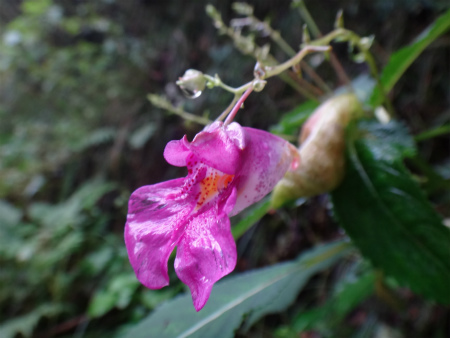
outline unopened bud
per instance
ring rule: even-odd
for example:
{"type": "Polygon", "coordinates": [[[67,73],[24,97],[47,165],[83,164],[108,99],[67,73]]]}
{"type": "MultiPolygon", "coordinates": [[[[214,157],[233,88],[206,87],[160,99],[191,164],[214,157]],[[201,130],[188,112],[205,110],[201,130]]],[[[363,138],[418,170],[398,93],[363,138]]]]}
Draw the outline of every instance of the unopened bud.
{"type": "Polygon", "coordinates": [[[362,37],[359,42],[359,45],[361,49],[368,50],[370,49],[374,41],[374,35],[371,35],[367,37],[362,37]]]}
{"type": "Polygon", "coordinates": [[[272,207],[277,208],[289,201],[302,197],[310,197],[330,191],[337,187],[342,180],[345,169],[345,130],[350,121],[362,116],[362,107],[354,94],[344,94],[330,99],[319,106],[305,123],[302,129],[299,139],[300,146],[298,150],[300,158],[300,163],[296,170],[288,171],[285,176],[275,187],[272,194],[272,207]]]}
{"type": "Polygon", "coordinates": [[[308,28],[306,24],[304,24],[303,27],[303,33],[302,40],[303,44],[308,44],[311,40],[308,28]]]}
{"type": "Polygon", "coordinates": [[[212,19],[222,21],[220,13],[217,10],[213,5],[209,4],[207,4],[205,9],[208,16],[210,16],[212,19]]]}
{"type": "Polygon", "coordinates": [[[258,61],[255,65],[254,70],[254,77],[258,79],[265,78],[263,77],[267,74],[266,73],[264,66],[259,62],[258,61]]]}
{"type": "Polygon", "coordinates": [[[253,15],[253,7],[250,5],[244,2],[236,2],[232,4],[232,9],[238,14],[242,15],[249,16],[253,15]]]}
{"type": "Polygon", "coordinates": [[[344,28],[343,11],[341,8],[337,13],[335,21],[334,26],[335,29],[344,28]]]}
{"type": "Polygon", "coordinates": [[[184,74],[176,83],[187,95],[194,98],[199,96],[205,88],[206,83],[206,79],[203,74],[203,73],[197,70],[192,69],[188,69],[184,74]]]}
{"type": "Polygon", "coordinates": [[[253,89],[255,92],[259,92],[263,90],[267,82],[265,80],[257,79],[258,80],[254,80],[253,85],[253,89]]]}

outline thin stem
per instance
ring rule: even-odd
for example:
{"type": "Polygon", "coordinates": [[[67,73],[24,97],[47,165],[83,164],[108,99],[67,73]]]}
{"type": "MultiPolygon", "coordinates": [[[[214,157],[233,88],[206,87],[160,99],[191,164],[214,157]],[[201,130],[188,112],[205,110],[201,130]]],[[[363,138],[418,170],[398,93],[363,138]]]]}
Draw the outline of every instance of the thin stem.
{"type": "Polygon", "coordinates": [[[249,87],[239,99],[224,122],[224,126],[230,124],[241,107],[243,103],[249,95],[253,90],[253,87],[249,87]]]}
{"type": "Polygon", "coordinates": [[[367,50],[364,51],[364,56],[366,61],[369,66],[372,75],[375,79],[376,80],[376,84],[383,98],[386,105],[386,108],[392,118],[393,117],[395,116],[395,111],[391,102],[382,84],[378,75],[378,70],[374,59],[371,53],[367,50]]]}
{"type": "Polygon", "coordinates": [[[450,133],[450,124],[445,124],[447,125],[442,125],[438,127],[423,132],[415,136],[414,139],[417,141],[423,141],[432,138],[450,133]]]}
{"type": "Polygon", "coordinates": [[[334,53],[330,53],[330,62],[334,69],[338,77],[340,82],[345,84],[349,86],[351,86],[351,81],[344,69],[342,65],[334,53]]]}
{"type": "MultiPolygon", "coordinates": [[[[290,57],[295,56],[296,52],[281,36],[279,32],[275,30],[269,25],[265,22],[262,22],[255,17],[252,16],[251,18],[254,22],[264,24],[264,29],[268,32],[271,39],[290,57]]],[[[326,92],[331,92],[331,90],[326,84],[321,77],[317,74],[313,68],[309,66],[306,62],[302,61],[301,60],[300,65],[311,78],[319,87],[326,92]]]]}
{"type": "Polygon", "coordinates": [[[283,72],[298,63],[308,54],[315,52],[326,52],[331,50],[331,46],[312,46],[308,45],[301,50],[293,57],[285,62],[274,67],[268,67],[264,79],[277,75],[283,72]]]}
{"type": "MultiPolygon", "coordinates": [[[[272,61],[272,58],[276,62],[275,58],[269,54],[262,60],[260,59],[263,54],[262,49],[254,44],[254,43],[247,38],[242,36],[231,27],[227,26],[222,20],[221,16],[212,5],[208,5],[209,7],[208,13],[213,20],[216,27],[222,33],[230,37],[234,42],[236,47],[244,54],[253,56],[257,61],[265,63],[268,61],[272,61]]],[[[270,37],[289,55],[293,55],[296,53],[291,48],[281,37],[278,32],[273,30],[270,26],[265,23],[260,21],[255,17],[252,16],[245,19],[243,24],[248,25],[253,19],[253,22],[262,23],[269,33],[270,37]]],[[[317,101],[319,100],[307,90],[299,89],[301,86],[293,81],[289,81],[286,76],[282,80],[290,85],[301,94],[308,98],[312,98],[317,101]]],[[[219,84],[217,85],[235,94],[239,94],[241,91],[238,92],[229,87],[222,86],[219,84]]],[[[248,87],[240,88],[240,90],[245,91],[248,87]]],[[[214,82],[216,78],[207,77],[214,82]]]]}
{"type": "Polygon", "coordinates": [[[318,38],[322,35],[318,27],[309,12],[305,5],[303,0],[298,0],[300,1],[294,1],[295,3],[298,7],[300,15],[306,23],[314,38],[318,38]]]}
{"type": "Polygon", "coordinates": [[[310,83],[308,81],[301,77],[297,76],[294,72],[290,71],[289,73],[288,71],[288,76],[306,89],[308,90],[316,96],[320,97],[321,96],[324,94],[322,90],[310,83]]]}
{"type": "Polygon", "coordinates": [[[371,74],[376,81],[376,84],[381,94],[386,105],[387,110],[391,116],[395,116],[395,111],[391,102],[385,91],[383,86],[379,78],[378,71],[375,60],[372,55],[368,49],[361,45],[361,38],[356,34],[352,31],[342,28],[338,28],[326,35],[319,39],[310,42],[310,45],[318,46],[319,45],[327,45],[333,40],[339,37],[351,42],[358,47],[360,51],[364,53],[364,58],[369,67],[371,74]]]}
{"type": "Polygon", "coordinates": [[[239,99],[239,95],[235,95],[232,101],[229,105],[216,120],[216,121],[220,121],[224,120],[226,116],[227,116],[238,100],[239,99]]]}
{"type": "MultiPolygon", "coordinates": [[[[282,50],[289,56],[291,57],[295,55],[296,53],[294,49],[283,39],[278,31],[274,30],[271,26],[264,22],[264,26],[269,35],[273,42],[275,42],[280,48],[282,50]]],[[[262,23],[261,21],[254,17],[251,18],[257,22],[262,23]]]]}
{"type": "Polygon", "coordinates": [[[315,94],[308,89],[299,84],[298,82],[288,75],[283,73],[284,74],[279,74],[279,78],[284,82],[291,86],[291,87],[302,95],[306,98],[314,101],[319,102],[319,100],[315,95],[315,94]]]}
{"type": "Polygon", "coordinates": [[[331,88],[327,85],[323,79],[315,72],[315,70],[304,61],[301,61],[300,64],[301,67],[312,79],[324,92],[328,92],[328,93],[332,92],[331,88]]]}
{"type": "Polygon", "coordinates": [[[230,92],[236,95],[240,95],[241,94],[247,89],[251,86],[253,81],[249,82],[246,84],[237,88],[234,88],[223,83],[221,79],[220,79],[217,74],[215,77],[209,76],[211,75],[204,74],[203,76],[208,80],[212,82],[214,85],[222,88],[229,92],[230,92]]]}
{"type": "MultiPolygon", "coordinates": [[[[308,10],[303,0],[295,1],[298,6],[300,15],[306,23],[314,38],[316,39],[321,38],[322,34],[308,10]]],[[[343,67],[334,53],[332,52],[330,55],[330,62],[335,70],[338,77],[341,82],[349,85],[351,82],[343,67]]]]}
{"type": "MultiPolygon", "coordinates": [[[[260,79],[266,79],[280,74],[291,67],[298,63],[308,54],[315,52],[322,52],[329,51],[331,47],[327,46],[306,46],[298,53],[293,57],[285,62],[276,66],[270,67],[265,67],[265,74],[260,79]]],[[[240,95],[241,94],[253,86],[253,80],[237,88],[233,88],[223,83],[221,79],[216,75],[215,77],[209,76],[211,75],[204,74],[204,76],[207,80],[212,82],[216,86],[220,87],[236,95],[240,95]]],[[[301,93],[307,97],[316,101],[318,101],[314,94],[311,93],[306,89],[300,86],[294,81],[288,77],[284,76],[281,78],[288,83],[301,93]]]]}
{"type": "Polygon", "coordinates": [[[313,45],[318,46],[323,45],[327,45],[336,38],[338,37],[342,37],[352,32],[347,30],[343,28],[338,28],[323,36],[321,35],[320,37],[308,43],[308,45],[313,45]]]}
{"type": "Polygon", "coordinates": [[[167,110],[167,111],[179,116],[186,120],[194,122],[203,125],[209,125],[212,121],[204,117],[199,116],[191,114],[185,111],[180,108],[173,106],[168,100],[158,95],[150,94],[147,96],[148,100],[155,106],[167,110]]]}

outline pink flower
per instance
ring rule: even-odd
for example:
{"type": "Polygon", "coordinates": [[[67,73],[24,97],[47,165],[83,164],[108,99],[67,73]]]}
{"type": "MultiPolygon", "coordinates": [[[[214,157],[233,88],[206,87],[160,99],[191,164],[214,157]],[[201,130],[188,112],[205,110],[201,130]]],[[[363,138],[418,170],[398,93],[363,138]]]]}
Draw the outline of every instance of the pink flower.
{"type": "Polygon", "coordinates": [[[130,261],[140,282],[148,288],[159,289],[169,284],[167,261],[176,245],[175,270],[179,278],[190,288],[195,309],[199,311],[206,304],[214,283],[235,269],[237,255],[235,243],[231,233],[229,216],[235,215],[248,206],[258,201],[271,191],[290,166],[295,149],[286,141],[265,131],[243,127],[236,122],[226,125],[221,122],[215,122],[196,135],[193,141],[189,142],[185,135],[181,140],[168,142],[164,152],[165,159],[174,166],[187,166],[188,174],[185,178],[181,178],[139,188],[130,196],[128,216],[125,231],[125,240],[130,261]]]}

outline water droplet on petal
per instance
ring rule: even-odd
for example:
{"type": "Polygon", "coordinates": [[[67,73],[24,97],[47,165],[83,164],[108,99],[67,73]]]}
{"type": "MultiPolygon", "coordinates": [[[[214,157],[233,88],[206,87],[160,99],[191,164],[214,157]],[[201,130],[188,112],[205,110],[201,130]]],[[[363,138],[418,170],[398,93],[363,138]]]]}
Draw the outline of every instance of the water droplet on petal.
{"type": "Polygon", "coordinates": [[[255,78],[259,79],[260,78],[264,78],[264,77],[266,74],[266,72],[263,66],[258,62],[257,62],[254,68],[254,74],[255,78]]]}
{"type": "Polygon", "coordinates": [[[187,98],[192,99],[198,98],[202,93],[202,91],[200,90],[192,90],[185,88],[181,86],[180,87],[183,93],[187,98]]]}

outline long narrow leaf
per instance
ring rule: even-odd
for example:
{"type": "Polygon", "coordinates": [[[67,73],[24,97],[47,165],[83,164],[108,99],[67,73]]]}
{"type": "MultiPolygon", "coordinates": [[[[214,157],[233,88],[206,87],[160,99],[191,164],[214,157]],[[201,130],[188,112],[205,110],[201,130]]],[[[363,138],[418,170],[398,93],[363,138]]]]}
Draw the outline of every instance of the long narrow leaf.
{"type": "Polygon", "coordinates": [[[297,294],[312,275],[328,268],[346,254],[351,251],[352,247],[346,240],[314,248],[307,252],[294,261],[256,270],[231,277],[221,282],[217,283],[206,306],[198,314],[193,308],[190,295],[183,295],[164,304],[153,312],[150,316],[128,332],[126,338],[170,338],[195,337],[202,338],[207,337],[224,338],[233,337],[234,331],[240,327],[245,315],[247,315],[244,327],[248,327],[263,315],[283,310],[295,300],[297,294]]]}
{"type": "MultiPolygon", "coordinates": [[[[427,47],[438,37],[445,32],[450,29],[450,8],[417,37],[414,42],[407,46],[400,49],[392,54],[388,63],[383,70],[380,79],[385,91],[389,92],[406,70],[422,52],[427,47]]],[[[376,87],[370,100],[370,104],[374,107],[380,105],[383,99],[379,90],[376,87]]]]}
{"type": "Polygon", "coordinates": [[[271,203],[269,198],[266,198],[256,204],[245,211],[245,215],[237,224],[232,227],[232,233],[234,238],[237,239],[239,238],[249,229],[257,222],[269,211],[271,203]]]}

